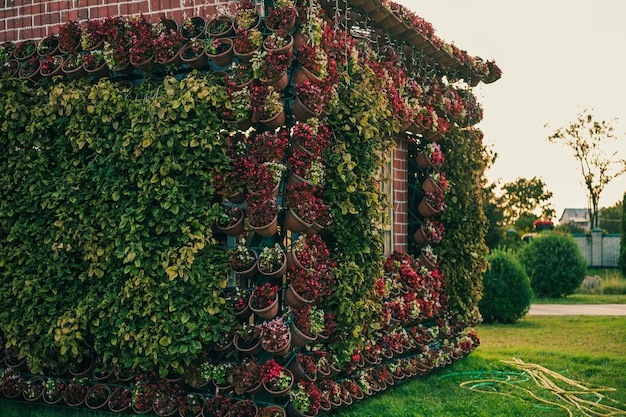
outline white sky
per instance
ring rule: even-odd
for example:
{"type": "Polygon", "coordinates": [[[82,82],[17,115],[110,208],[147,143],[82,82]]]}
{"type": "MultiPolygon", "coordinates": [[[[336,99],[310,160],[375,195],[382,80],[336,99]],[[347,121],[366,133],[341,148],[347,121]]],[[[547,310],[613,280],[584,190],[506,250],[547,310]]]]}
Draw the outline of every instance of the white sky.
{"type": "MultiPolygon", "coordinates": [[[[480,84],[473,90],[484,108],[484,120],[478,125],[485,134],[485,141],[499,156],[487,175],[490,181],[511,182],[521,177],[530,179],[535,176],[541,178],[554,195],[551,201],[558,219],[565,208],[584,208],[588,206],[585,189],[581,183],[582,175],[571,150],[563,145],[548,143],[546,139],[557,128],[567,126],[585,108],[592,109],[597,120],[619,119],[614,124],[618,138],[615,147],[621,158],[626,158],[626,83],[622,80],[626,72],[626,0],[528,0],[521,2],[498,0],[400,0],[409,8],[432,24],[440,38],[484,59],[494,59],[503,72],[502,78],[491,85],[480,84]]],[[[611,206],[622,200],[626,187],[626,173],[611,182],[601,194],[600,207],[611,206]]]]}

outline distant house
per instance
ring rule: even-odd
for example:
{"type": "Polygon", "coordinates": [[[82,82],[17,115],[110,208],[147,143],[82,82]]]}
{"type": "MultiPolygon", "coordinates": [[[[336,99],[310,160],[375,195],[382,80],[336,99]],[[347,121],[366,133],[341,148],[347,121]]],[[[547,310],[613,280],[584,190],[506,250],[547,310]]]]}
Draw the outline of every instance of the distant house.
{"type": "Polygon", "coordinates": [[[584,208],[565,208],[559,220],[560,225],[571,223],[577,226],[583,228],[587,233],[590,229],[590,217],[588,209],[584,208]]]}

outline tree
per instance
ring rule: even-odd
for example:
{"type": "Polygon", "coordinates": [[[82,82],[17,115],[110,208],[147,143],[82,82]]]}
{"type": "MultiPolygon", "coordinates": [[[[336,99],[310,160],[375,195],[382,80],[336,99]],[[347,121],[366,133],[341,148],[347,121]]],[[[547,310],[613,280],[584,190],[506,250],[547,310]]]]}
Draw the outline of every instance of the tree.
{"type": "Polygon", "coordinates": [[[623,205],[622,201],[618,201],[612,206],[604,208],[600,211],[599,216],[599,227],[608,233],[613,234],[620,234],[620,226],[623,209],[623,205]]]}
{"type": "MultiPolygon", "coordinates": [[[[622,210],[622,236],[620,239],[620,248],[619,263],[619,267],[622,272],[622,275],[626,275],[626,210],[622,210]]],[[[622,209],[626,204],[626,193],[624,193],[624,198],[622,202],[622,209]]]]}
{"type": "Polygon", "coordinates": [[[555,211],[552,207],[549,201],[554,194],[546,189],[546,185],[541,178],[534,177],[531,179],[519,178],[515,181],[504,184],[501,188],[503,193],[499,199],[499,204],[502,208],[504,212],[505,224],[514,225],[518,231],[527,231],[531,230],[533,221],[539,217],[549,220],[554,217],[555,211]]]}
{"type": "Polygon", "coordinates": [[[487,219],[489,222],[489,228],[485,237],[485,244],[491,249],[495,248],[503,242],[505,229],[503,224],[504,218],[503,208],[499,204],[495,192],[496,184],[493,183],[482,188],[483,196],[483,210],[487,219]]]}
{"type": "Polygon", "coordinates": [[[548,137],[548,141],[552,143],[563,143],[574,151],[575,158],[579,162],[584,184],[586,188],[589,206],[591,224],[592,228],[598,227],[598,216],[600,196],[606,185],[610,183],[613,179],[626,172],[626,159],[616,159],[618,151],[610,152],[607,142],[618,139],[613,133],[614,129],[612,124],[616,119],[609,122],[605,121],[596,121],[590,111],[586,109],[579,114],[578,119],[565,128],[561,127],[548,137]]]}

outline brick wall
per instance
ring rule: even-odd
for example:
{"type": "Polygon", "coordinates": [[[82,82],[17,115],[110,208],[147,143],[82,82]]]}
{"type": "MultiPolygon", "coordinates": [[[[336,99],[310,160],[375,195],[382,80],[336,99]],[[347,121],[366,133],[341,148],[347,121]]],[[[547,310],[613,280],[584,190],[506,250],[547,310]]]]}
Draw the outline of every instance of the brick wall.
{"type": "Polygon", "coordinates": [[[395,147],[393,154],[393,193],[392,197],[393,211],[393,249],[402,252],[408,251],[408,212],[407,201],[408,197],[407,182],[407,155],[406,140],[396,140],[395,147]]]}
{"type": "Polygon", "coordinates": [[[112,2],[108,0],[0,0],[0,42],[30,39],[40,39],[52,33],[57,33],[59,24],[73,19],[81,22],[91,19],[99,19],[109,16],[130,15],[142,13],[152,21],[157,22],[160,16],[164,14],[180,23],[192,16],[208,17],[216,13],[217,9],[226,8],[233,10],[238,1],[215,0],[136,0],[112,2]]]}

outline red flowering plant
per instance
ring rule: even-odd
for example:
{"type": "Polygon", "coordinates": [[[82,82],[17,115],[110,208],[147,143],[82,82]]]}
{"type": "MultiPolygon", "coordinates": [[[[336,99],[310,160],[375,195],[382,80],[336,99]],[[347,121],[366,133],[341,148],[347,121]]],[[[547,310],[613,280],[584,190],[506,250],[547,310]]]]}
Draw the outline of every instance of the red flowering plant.
{"type": "Polygon", "coordinates": [[[296,94],[304,106],[317,115],[319,115],[323,113],[328,105],[331,95],[323,83],[312,81],[307,81],[296,86],[296,94]]]}
{"type": "Polygon", "coordinates": [[[156,390],[153,408],[157,415],[170,415],[178,409],[184,394],[184,392],[178,384],[171,382],[163,378],[159,382],[157,392],[156,390]]]}
{"type": "Polygon", "coordinates": [[[303,352],[298,352],[296,358],[292,359],[297,361],[303,372],[311,379],[314,379],[317,373],[317,367],[314,360],[312,356],[303,352]]]}
{"type": "Polygon", "coordinates": [[[260,227],[271,223],[279,213],[280,209],[276,202],[276,198],[260,194],[247,195],[246,204],[246,217],[250,225],[254,227],[260,227]]]}
{"type": "Polygon", "coordinates": [[[179,413],[181,417],[195,417],[201,414],[204,402],[204,398],[201,394],[197,393],[189,393],[182,398],[179,407],[179,413]]]}
{"type": "Polygon", "coordinates": [[[296,55],[298,64],[305,68],[319,79],[323,79],[327,77],[328,73],[327,65],[328,61],[328,57],[325,51],[319,46],[312,46],[306,43],[297,48],[296,55]]]}
{"type": "Polygon", "coordinates": [[[278,317],[271,320],[260,323],[258,327],[260,334],[262,348],[268,351],[274,351],[279,350],[285,346],[286,344],[290,342],[290,332],[282,317],[278,317]]]}
{"type": "Polygon", "coordinates": [[[109,406],[112,411],[125,409],[130,406],[132,398],[131,390],[125,387],[115,387],[112,391],[108,401],[109,406]]]}
{"type": "Polygon", "coordinates": [[[439,190],[436,190],[432,192],[426,192],[424,196],[424,200],[438,213],[442,212],[446,207],[445,199],[445,195],[443,191],[439,190]]]}
{"type": "Polygon", "coordinates": [[[321,156],[323,152],[329,148],[331,143],[331,132],[327,124],[322,124],[316,119],[310,119],[306,122],[296,122],[292,129],[291,138],[292,143],[300,147],[316,156],[321,156]]]}
{"type": "Polygon", "coordinates": [[[261,368],[256,358],[245,358],[241,364],[232,366],[228,374],[227,379],[232,386],[235,392],[240,395],[244,394],[247,391],[257,386],[261,383],[261,368]]]}
{"type": "Polygon", "coordinates": [[[230,397],[224,396],[219,394],[207,399],[204,404],[202,414],[207,417],[225,417],[230,411],[233,401],[230,397]]]}
{"type": "Polygon", "coordinates": [[[252,85],[250,88],[251,93],[250,98],[253,122],[254,121],[268,120],[275,116],[284,110],[283,103],[280,94],[272,86],[256,85],[252,85]]]}
{"type": "Polygon", "coordinates": [[[304,183],[289,185],[286,186],[285,198],[286,202],[285,203],[286,207],[292,209],[295,214],[306,223],[311,224],[315,222],[319,218],[325,218],[328,214],[329,208],[317,194],[315,188],[308,184],[304,183]]]}
{"type": "Polygon", "coordinates": [[[435,142],[429,142],[423,147],[423,151],[430,160],[432,164],[436,167],[441,167],[445,161],[444,155],[439,144],[435,142]]]}
{"type": "Polygon", "coordinates": [[[291,64],[293,60],[293,55],[291,52],[285,53],[278,53],[274,51],[259,51],[253,55],[251,62],[254,78],[261,80],[273,80],[283,75],[291,64]]]}
{"type": "Polygon", "coordinates": [[[0,369],[0,387],[2,388],[2,392],[6,394],[11,397],[19,395],[23,390],[25,386],[24,380],[21,374],[14,368],[10,367],[6,369],[0,369]]]}
{"type": "Polygon", "coordinates": [[[294,309],[292,315],[293,323],[298,330],[309,337],[314,337],[318,334],[324,331],[325,322],[324,319],[324,311],[316,307],[308,304],[302,307],[294,309]]]}
{"type": "Polygon", "coordinates": [[[297,15],[297,10],[291,0],[277,0],[275,3],[275,7],[268,13],[265,19],[265,25],[272,30],[283,30],[287,31],[294,26],[297,15]]]}
{"type": "Polygon", "coordinates": [[[319,411],[322,395],[320,390],[314,382],[299,380],[295,388],[290,391],[290,401],[294,407],[307,415],[316,415],[319,411]]]}
{"type": "Polygon", "coordinates": [[[44,56],[50,54],[57,48],[58,44],[58,34],[51,34],[42,39],[37,45],[37,51],[39,55],[44,56]]]}
{"type": "Polygon", "coordinates": [[[140,373],[136,375],[134,386],[132,393],[131,405],[132,405],[134,409],[140,412],[151,410],[154,404],[158,390],[159,392],[159,385],[157,376],[155,372],[150,372],[146,373],[140,373]]]}
{"type": "Polygon", "coordinates": [[[149,59],[153,59],[156,51],[156,45],[154,36],[152,30],[152,25],[142,14],[139,16],[132,16],[127,19],[127,25],[128,27],[127,34],[130,46],[129,55],[131,62],[136,63],[140,63],[149,59]]]}
{"type": "Polygon", "coordinates": [[[324,313],[324,329],[319,333],[322,335],[328,337],[333,334],[336,328],[337,324],[337,320],[335,316],[331,313],[324,313]]]}
{"type": "Polygon", "coordinates": [[[445,192],[448,186],[448,182],[446,176],[444,172],[431,172],[430,177],[438,186],[441,190],[445,192]]]}
{"type": "Polygon", "coordinates": [[[286,371],[285,367],[274,360],[270,359],[261,366],[261,372],[263,383],[273,391],[282,391],[288,388],[292,382],[293,377],[291,373],[286,371]]]}
{"type": "Polygon", "coordinates": [[[317,300],[321,295],[321,288],[320,275],[314,270],[307,270],[295,267],[290,267],[288,270],[289,283],[302,298],[309,300],[317,300]]]}
{"type": "Polygon", "coordinates": [[[249,139],[248,152],[248,156],[256,161],[263,163],[271,161],[276,162],[280,162],[284,157],[289,141],[289,132],[286,130],[281,130],[277,132],[272,132],[268,131],[252,135],[249,139]]]}
{"type": "Polygon", "coordinates": [[[183,58],[189,60],[198,57],[204,53],[208,49],[209,45],[209,40],[197,38],[194,38],[190,40],[181,54],[183,58]]]}
{"type": "Polygon", "coordinates": [[[221,227],[228,227],[233,225],[237,223],[243,216],[243,210],[236,206],[229,204],[222,204],[221,209],[218,214],[217,224],[221,227]]]}
{"type": "Polygon", "coordinates": [[[257,29],[245,29],[243,30],[238,30],[235,36],[233,43],[234,49],[237,53],[242,54],[246,54],[255,51],[261,47],[263,40],[261,32],[257,29]]]}
{"type": "Polygon", "coordinates": [[[251,399],[244,399],[235,402],[232,406],[229,413],[229,417],[241,417],[258,416],[258,405],[251,399]]]}
{"type": "Polygon", "coordinates": [[[177,28],[174,28],[168,25],[166,17],[161,17],[160,21],[152,29],[155,46],[155,56],[156,62],[162,63],[170,60],[178,54],[181,47],[183,46],[185,39],[177,28]]]}
{"type": "Polygon", "coordinates": [[[287,166],[291,172],[299,176],[314,186],[322,187],[326,178],[326,167],[320,156],[314,156],[305,149],[298,147],[294,147],[291,152],[287,161],[287,166]]]}
{"type": "MultiPolygon", "coordinates": [[[[253,72],[251,67],[249,64],[240,62],[233,62],[230,68],[229,75],[228,73],[225,77],[227,83],[227,87],[230,89],[229,94],[232,94],[235,90],[242,89],[242,85],[243,86],[252,80],[253,76],[253,72]]],[[[249,89],[248,92],[249,95],[249,89]]]]}
{"type": "Polygon", "coordinates": [[[64,392],[65,401],[69,404],[78,404],[82,403],[85,399],[89,388],[87,385],[88,378],[84,377],[84,378],[73,377],[67,385],[64,392]]]}
{"type": "Polygon", "coordinates": [[[224,107],[222,110],[222,119],[230,121],[241,121],[250,119],[251,114],[250,91],[248,87],[245,87],[241,89],[237,89],[233,88],[233,83],[239,82],[238,76],[247,77],[244,74],[246,66],[238,65],[238,69],[228,77],[227,85],[230,84],[227,90],[230,100],[231,107],[224,107]]]}
{"type": "Polygon", "coordinates": [[[227,299],[232,305],[235,313],[239,313],[245,310],[248,306],[248,302],[251,294],[249,290],[237,287],[236,287],[234,291],[228,295],[227,299]]]}
{"type": "Polygon", "coordinates": [[[62,52],[70,54],[76,54],[80,45],[81,39],[81,34],[82,30],[80,24],[76,21],[71,20],[65,23],[64,23],[59,26],[58,37],[58,41],[59,47],[62,52]]]}
{"type": "Polygon", "coordinates": [[[240,272],[249,270],[257,261],[257,255],[255,251],[247,246],[244,238],[237,241],[236,248],[232,251],[232,255],[230,263],[230,267],[235,271],[240,272]]]}
{"type": "Polygon", "coordinates": [[[108,17],[104,19],[102,30],[105,38],[104,49],[104,57],[108,67],[114,71],[122,70],[129,64],[129,38],[126,34],[128,28],[123,18],[119,16],[114,17],[108,17]]]}
{"type": "Polygon", "coordinates": [[[258,310],[266,308],[272,304],[276,299],[279,287],[275,285],[268,283],[263,284],[255,286],[250,301],[250,306],[258,310]]]}
{"type": "Polygon", "coordinates": [[[82,55],[83,59],[83,64],[86,69],[90,70],[94,70],[102,66],[105,62],[105,56],[102,50],[95,50],[94,51],[88,52],[82,55]]]}
{"type": "Polygon", "coordinates": [[[227,42],[223,42],[223,41],[217,38],[205,38],[205,50],[208,55],[217,55],[221,54],[225,52],[230,48],[231,48],[231,44],[227,42]]]}
{"type": "Polygon", "coordinates": [[[273,161],[261,162],[251,158],[247,158],[241,162],[246,170],[245,174],[245,178],[249,191],[253,194],[259,194],[267,196],[271,195],[280,182],[286,167],[282,163],[273,161]]]}
{"type": "Polygon", "coordinates": [[[43,395],[47,401],[52,402],[56,401],[63,396],[65,391],[66,385],[64,381],[58,378],[51,378],[46,380],[44,383],[44,391],[43,395]]]}
{"type": "Polygon", "coordinates": [[[51,74],[53,72],[62,65],[63,61],[62,56],[58,55],[53,56],[45,55],[40,61],[40,70],[43,75],[51,74]]]}
{"type": "Polygon", "coordinates": [[[89,20],[84,23],[81,34],[81,40],[80,42],[83,50],[88,50],[96,46],[105,40],[106,37],[104,31],[104,20],[89,20]]]}
{"type": "Polygon", "coordinates": [[[437,220],[428,219],[424,219],[424,223],[422,226],[427,240],[431,243],[440,243],[443,236],[445,229],[443,225],[444,224],[437,220]]]}
{"type": "Polygon", "coordinates": [[[287,32],[281,30],[274,32],[269,35],[263,40],[263,44],[264,48],[268,51],[277,50],[289,45],[293,40],[293,38],[287,32]]]}
{"type": "Polygon", "coordinates": [[[341,387],[338,383],[331,379],[324,379],[318,383],[319,390],[321,395],[326,399],[336,404],[341,401],[341,387]]]}

